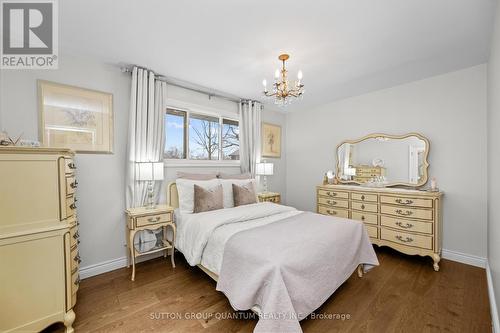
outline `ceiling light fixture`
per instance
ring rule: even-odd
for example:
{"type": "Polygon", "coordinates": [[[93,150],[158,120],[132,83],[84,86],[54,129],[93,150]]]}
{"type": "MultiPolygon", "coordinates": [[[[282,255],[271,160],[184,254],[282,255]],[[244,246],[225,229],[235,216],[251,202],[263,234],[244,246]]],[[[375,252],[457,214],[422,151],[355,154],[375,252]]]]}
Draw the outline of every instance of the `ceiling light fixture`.
{"type": "Polygon", "coordinates": [[[264,87],[264,95],[270,98],[274,98],[274,103],[279,105],[284,106],[291,103],[292,97],[295,98],[301,97],[305,91],[302,82],[303,75],[301,70],[298,71],[297,77],[298,81],[295,81],[294,85],[290,87],[289,85],[285,63],[289,58],[289,54],[282,54],[279,56],[279,60],[282,61],[282,69],[276,69],[274,77],[274,81],[271,93],[267,88],[267,82],[265,78],[262,83],[264,87]]]}

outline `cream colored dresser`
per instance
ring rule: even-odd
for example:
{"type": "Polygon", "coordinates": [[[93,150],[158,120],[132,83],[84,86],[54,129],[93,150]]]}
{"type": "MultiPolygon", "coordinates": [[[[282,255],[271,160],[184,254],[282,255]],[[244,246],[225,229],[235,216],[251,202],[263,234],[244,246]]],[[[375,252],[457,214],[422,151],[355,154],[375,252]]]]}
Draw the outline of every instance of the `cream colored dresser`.
{"type": "Polygon", "coordinates": [[[0,147],[0,315],[0,332],[37,332],[56,322],[64,322],[67,332],[73,332],[72,324],[75,319],[74,307],[79,283],[78,227],[75,202],[75,189],[77,185],[74,172],[76,167],[73,161],[73,155],[69,150],[37,148],[0,147]]]}
{"type": "Polygon", "coordinates": [[[394,188],[372,188],[353,185],[322,185],[317,187],[317,213],[363,221],[367,231],[373,243],[380,246],[387,246],[406,254],[414,255],[429,256],[434,260],[434,269],[438,272],[442,246],[442,193],[394,188]]]}

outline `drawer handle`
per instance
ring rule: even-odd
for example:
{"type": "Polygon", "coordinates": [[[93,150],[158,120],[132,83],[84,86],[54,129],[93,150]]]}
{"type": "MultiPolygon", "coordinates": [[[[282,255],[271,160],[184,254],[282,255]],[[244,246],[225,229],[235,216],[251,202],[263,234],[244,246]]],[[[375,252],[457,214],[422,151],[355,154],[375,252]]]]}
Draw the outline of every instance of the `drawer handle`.
{"type": "Polygon", "coordinates": [[[327,209],[326,212],[331,215],[336,215],[337,213],[338,212],[332,211],[331,211],[327,209]]]}
{"type": "Polygon", "coordinates": [[[365,221],[365,217],[363,214],[361,217],[362,222],[363,221],[365,221]]]}
{"type": "Polygon", "coordinates": [[[365,200],[365,196],[363,194],[361,197],[361,200],[365,200]]]}
{"type": "Polygon", "coordinates": [[[365,209],[365,205],[362,204],[361,207],[362,211],[363,210],[365,209]]]}
{"type": "Polygon", "coordinates": [[[394,237],[396,238],[396,239],[404,243],[409,243],[413,241],[413,239],[409,237],[403,238],[402,236],[398,235],[394,237]]]}
{"type": "Polygon", "coordinates": [[[77,188],[78,183],[76,180],[70,184],[70,187],[74,189],[77,188]]]}
{"type": "Polygon", "coordinates": [[[69,209],[75,210],[77,208],[75,203],[72,203],[69,207],[71,208],[69,209]]]}
{"type": "Polygon", "coordinates": [[[161,219],[160,216],[156,216],[155,218],[151,217],[152,218],[148,218],[148,222],[157,222],[161,219]]]}
{"type": "Polygon", "coordinates": [[[78,239],[79,237],[79,235],[78,230],[73,236],[74,239],[78,239]]]}
{"type": "Polygon", "coordinates": [[[405,216],[409,216],[413,214],[413,212],[408,210],[404,211],[403,211],[399,209],[398,208],[395,212],[400,215],[405,216]]]}
{"type": "Polygon", "coordinates": [[[404,205],[409,205],[413,204],[414,201],[409,199],[405,199],[403,202],[403,199],[399,198],[395,200],[396,203],[404,205]]]}
{"type": "Polygon", "coordinates": [[[338,203],[336,201],[330,200],[325,201],[328,203],[326,204],[335,205],[338,203]]]}
{"type": "Polygon", "coordinates": [[[78,264],[81,263],[81,259],[79,253],[74,257],[74,261],[78,263],[78,264]]]}
{"type": "Polygon", "coordinates": [[[76,164],[72,162],[68,164],[69,169],[73,169],[73,170],[77,169],[76,165],[74,165],[76,164]]]}
{"type": "Polygon", "coordinates": [[[328,191],[328,192],[325,193],[329,196],[335,197],[337,194],[338,193],[328,191]]]}
{"type": "Polygon", "coordinates": [[[410,223],[406,223],[406,225],[403,225],[403,223],[399,221],[398,220],[395,224],[400,227],[405,229],[409,229],[413,227],[414,225],[410,223]]]}

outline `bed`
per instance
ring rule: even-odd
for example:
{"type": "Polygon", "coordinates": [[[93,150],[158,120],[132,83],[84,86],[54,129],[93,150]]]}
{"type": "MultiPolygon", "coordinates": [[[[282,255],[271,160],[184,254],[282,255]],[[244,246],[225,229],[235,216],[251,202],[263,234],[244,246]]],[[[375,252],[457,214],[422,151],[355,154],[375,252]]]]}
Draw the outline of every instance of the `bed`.
{"type": "Polygon", "coordinates": [[[355,221],[299,211],[294,208],[267,202],[192,214],[180,212],[176,182],[168,184],[167,201],[175,209],[175,219],[177,228],[176,247],[183,254],[190,265],[199,267],[217,283],[216,289],[224,293],[235,310],[246,310],[251,309],[259,314],[259,320],[253,332],[302,332],[299,322],[324,303],[343,282],[356,270],[359,276],[379,263],[362,223],[355,221]]]}

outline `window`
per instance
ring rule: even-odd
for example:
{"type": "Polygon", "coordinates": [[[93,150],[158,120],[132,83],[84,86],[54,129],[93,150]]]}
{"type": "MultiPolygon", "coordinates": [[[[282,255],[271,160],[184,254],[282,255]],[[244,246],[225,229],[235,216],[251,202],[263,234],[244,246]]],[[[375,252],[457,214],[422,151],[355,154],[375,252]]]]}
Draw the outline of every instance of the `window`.
{"type": "Polygon", "coordinates": [[[168,109],[164,117],[165,121],[165,149],[164,154],[165,158],[170,159],[186,159],[185,131],[187,121],[187,117],[186,112],[168,109]]]}
{"type": "Polygon", "coordinates": [[[236,121],[227,119],[223,119],[222,124],[222,159],[227,160],[239,160],[239,123],[236,121]]]}
{"type": "Polygon", "coordinates": [[[167,109],[165,116],[165,132],[166,142],[164,155],[166,159],[212,160],[239,160],[239,125],[238,121],[221,117],[171,109],[167,109]]]}

